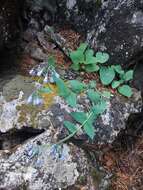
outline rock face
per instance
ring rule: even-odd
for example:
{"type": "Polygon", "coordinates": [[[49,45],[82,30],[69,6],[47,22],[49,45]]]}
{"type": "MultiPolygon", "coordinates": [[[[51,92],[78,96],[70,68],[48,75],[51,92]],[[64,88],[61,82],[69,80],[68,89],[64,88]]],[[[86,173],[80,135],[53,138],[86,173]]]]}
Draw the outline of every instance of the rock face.
{"type": "Polygon", "coordinates": [[[0,33],[1,33],[0,40],[0,50],[6,47],[10,48],[11,46],[13,47],[15,43],[16,38],[17,38],[20,32],[20,10],[22,1],[20,0],[21,1],[14,0],[10,1],[6,0],[7,1],[2,0],[1,2],[0,11],[0,26],[1,24],[0,33]]]}
{"type": "Polygon", "coordinates": [[[143,32],[142,34],[143,26],[143,4],[142,0],[138,0],[130,1],[131,0],[124,1],[120,0],[118,1],[106,0],[108,1],[86,0],[60,0],[49,2],[51,1],[38,0],[40,1],[27,0],[27,4],[35,15],[37,16],[33,16],[39,18],[42,11],[42,25],[46,24],[49,17],[46,15],[52,15],[58,23],[67,23],[80,32],[83,32],[87,38],[86,38],[89,43],[95,50],[99,50],[106,51],[111,55],[110,63],[115,64],[121,64],[123,65],[131,59],[137,54],[142,51],[143,43],[143,32]]]}
{"type": "Polygon", "coordinates": [[[51,137],[50,131],[46,131],[46,132],[38,136],[34,140],[30,140],[19,148],[7,158],[2,154],[0,152],[0,189],[11,190],[19,189],[40,190],[38,189],[44,190],[63,189],[69,187],[73,185],[77,182],[80,177],[86,177],[88,172],[87,165],[88,167],[87,160],[83,152],[83,151],[74,146],[63,145],[58,151],[55,146],[51,142],[51,137]],[[42,145],[38,144],[42,142],[42,145]]]}
{"type": "Polygon", "coordinates": [[[113,64],[122,64],[122,65],[127,62],[137,54],[142,51],[143,43],[143,1],[139,0],[129,1],[131,0],[123,1],[111,1],[109,0],[102,4],[101,8],[98,12],[95,18],[95,25],[92,25],[92,29],[88,32],[87,39],[90,43],[92,47],[93,47],[97,50],[101,50],[106,51],[111,55],[111,61],[109,61],[113,64]]]}

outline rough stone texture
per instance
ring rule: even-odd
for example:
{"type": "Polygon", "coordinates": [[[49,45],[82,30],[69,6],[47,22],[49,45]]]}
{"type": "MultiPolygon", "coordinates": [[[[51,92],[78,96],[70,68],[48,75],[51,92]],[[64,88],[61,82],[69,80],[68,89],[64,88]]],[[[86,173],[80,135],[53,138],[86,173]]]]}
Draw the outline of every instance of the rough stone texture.
{"type": "Polygon", "coordinates": [[[106,51],[111,55],[110,63],[115,64],[121,64],[123,65],[136,55],[142,51],[143,43],[143,32],[142,34],[143,26],[142,22],[143,20],[143,4],[142,0],[135,0],[133,1],[129,0],[125,1],[119,0],[120,1],[112,0],[103,1],[89,0],[59,0],[50,2],[42,0],[37,1],[27,0],[27,3],[35,16],[31,17],[35,19],[40,23],[43,28],[47,23],[45,14],[50,14],[54,15],[58,24],[60,23],[64,24],[67,23],[77,30],[84,33],[89,43],[95,50],[99,50],[106,51]],[[42,16],[39,22],[40,12],[43,12],[42,16]]]}
{"type": "Polygon", "coordinates": [[[63,189],[75,184],[77,182],[78,178],[87,176],[88,169],[87,168],[88,164],[83,151],[72,145],[68,146],[69,145],[64,144],[59,152],[55,150],[51,142],[51,136],[50,131],[46,131],[46,132],[29,141],[22,145],[14,152],[10,156],[6,156],[6,153],[0,153],[0,189],[10,190],[20,189],[39,190],[46,190],[63,189]]]}
{"type": "MultiPolygon", "coordinates": [[[[37,106],[32,106],[27,104],[27,98],[35,89],[34,85],[31,80],[27,77],[16,76],[15,78],[6,84],[3,88],[3,95],[1,95],[0,104],[1,104],[0,119],[0,131],[4,132],[8,131],[13,128],[20,128],[24,126],[35,127],[41,129],[47,129],[52,122],[53,126],[58,133],[65,134],[65,129],[63,126],[63,121],[67,118],[71,119],[69,113],[73,111],[84,111],[89,104],[89,101],[86,96],[79,97],[78,104],[77,108],[70,108],[65,102],[62,98],[58,97],[58,94],[54,94],[54,97],[51,96],[49,100],[49,95],[47,96],[48,98],[44,99],[46,107],[45,105],[37,106]],[[6,93],[8,88],[9,88],[9,94],[6,93]],[[50,100],[52,102],[49,104],[50,100]],[[19,85],[20,82],[21,88],[19,85]]],[[[96,134],[94,142],[98,144],[111,143],[114,141],[120,130],[125,128],[128,117],[131,113],[137,113],[141,111],[142,104],[141,97],[139,92],[134,91],[133,97],[129,99],[123,97],[119,95],[115,95],[110,98],[110,101],[107,102],[108,104],[106,112],[102,116],[98,118],[95,124],[95,128],[96,134]]],[[[81,137],[85,140],[87,139],[82,133],[81,137]]]]}
{"type": "MultiPolygon", "coordinates": [[[[125,98],[119,95],[114,95],[116,96],[111,97],[110,101],[107,101],[107,110],[96,120],[94,125],[95,127],[95,137],[93,141],[94,144],[99,145],[104,145],[111,144],[116,138],[121,130],[126,128],[126,122],[128,118],[131,113],[138,113],[141,111],[142,105],[141,96],[139,92],[135,91],[134,92],[134,96],[130,99],[125,98]]],[[[73,122],[72,118],[68,115],[73,111],[83,111],[88,105],[88,99],[87,101],[86,96],[84,97],[83,97],[79,100],[80,104],[80,106],[76,109],[69,109],[69,107],[65,106],[64,107],[63,101],[59,98],[57,98],[57,104],[50,109],[51,113],[51,120],[53,124],[55,127],[60,125],[62,126],[64,120],[68,120],[73,122]]],[[[82,142],[86,142],[93,143],[89,141],[88,142],[87,136],[82,133],[82,130],[77,137],[74,138],[79,139],[84,141],[82,142]]],[[[64,128],[63,126],[63,130],[64,132],[64,128]]]]}
{"type": "Polygon", "coordinates": [[[115,64],[122,64],[122,65],[127,62],[137,54],[142,51],[143,45],[143,10],[143,2],[142,0],[138,0],[130,1],[131,0],[123,1],[121,0],[117,1],[109,0],[104,3],[103,3],[101,8],[97,14],[95,18],[95,25],[92,26],[92,29],[89,30],[87,39],[91,45],[91,46],[95,48],[95,50],[100,50],[107,51],[111,56],[110,63],[115,64]]]}
{"type": "Polygon", "coordinates": [[[0,40],[0,50],[6,47],[10,48],[11,46],[13,47],[15,43],[16,39],[18,36],[20,32],[20,7],[21,9],[20,4],[23,2],[20,0],[21,1],[15,0],[10,0],[12,1],[5,0],[1,0],[0,13],[0,26],[1,24],[0,33],[1,33],[0,40]]]}

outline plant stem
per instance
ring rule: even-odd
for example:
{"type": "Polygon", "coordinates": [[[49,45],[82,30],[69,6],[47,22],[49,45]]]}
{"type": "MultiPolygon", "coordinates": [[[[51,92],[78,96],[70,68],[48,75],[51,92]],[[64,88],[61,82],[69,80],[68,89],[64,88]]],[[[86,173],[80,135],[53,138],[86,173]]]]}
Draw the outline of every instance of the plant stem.
{"type": "Polygon", "coordinates": [[[93,114],[93,112],[91,112],[88,116],[86,120],[81,124],[83,125],[80,125],[80,126],[77,130],[66,137],[57,143],[55,144],[59,145],[62,144],[74,136],[77,132],[81,130],[82,128],[90,118],[93,114]]]}

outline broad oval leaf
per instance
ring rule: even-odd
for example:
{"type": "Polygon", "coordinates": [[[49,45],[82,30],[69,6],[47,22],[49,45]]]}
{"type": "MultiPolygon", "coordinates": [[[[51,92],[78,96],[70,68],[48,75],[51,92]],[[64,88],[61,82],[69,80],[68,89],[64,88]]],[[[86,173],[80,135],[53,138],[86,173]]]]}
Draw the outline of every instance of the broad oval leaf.
{"type": "Polygon", "coordinates": [[[126,85],[122,85],[122,86],[118,88],[118,92],[123,95],[129,98],[130,97],[132,96],[132,90],[130,86],[126,85]]]}
{"type": "Polygon", "coordinates": [[[66,98],[65,96],[65,99],[69,106],[70,105],[72,107],[76,107],[77,103],[77,97],[75,93],[71,92],[70,93],[66,98]]]}
{"type": "Polygon", "coordinates": [[[69,83],[71,88],[73,92],[77,93],[81,93],[85,88],[87,86],[83,83],[77,80],[70,80],[69,83]]]}
{"type": "Polygon", "coordinates": [[[114,70],[119,74],[124,74],[124,71],[120,65],[113,65],[114,70]]]}
{"type": "Polygon", "coordinates": [[[120,81],[113,81],[111,86],[112,86],[113,89],[115,89],[120,86],[120,81]]]}
{"type": "Polygon", "coordinates": [[[77,64],[73,63],[71,66],[72,69],[76,71],[79,71],[80,69],[80,64],[78,62],[77,64]]]}
{"type": "Polygon", "coordinates": [[[69,96],[70,92],[70,91],[67,87],[63,80],[54,76],[53,75],[54,81],[55,81],[58,88],[59,97],[60,96],[61,96],[65,98],[68,96],[69,96]]]}
{"type": "Polygon", "coordinates": [[[109,59],[109,54],[108,53],[98,52],[96,54],[96,62],[100,63],[104,63],[108,61],[109,59]]]}
{"type": "Polygon", "coordinates": [[[84,126],[85,127],[83,127],[86,134],[93,140],[95,135],[95,129],[91,122],[87,122],[84,126]]]}
{"type": "Polygon", "coordinates": [[[84,124],[82,123],[86,121],[85,120],[87,119],[87,117],[86,113],[82,112],[72,112],[71,115],[75,120],[81,124],[84,124]]]}
{"type": "Polygon", "coordinates": [[[94,103],[98,103],[99,102],[101,97],[99,93],[94,91],[93,89],[89,90],[88,90],[87,94],[89,99],[94,103]]]}
{"type": "Polygon", "coordinates": [[[134,79],[133,78],[133,70],[130,70],[126,72],[124,76],[124,80],[127,81],[134,79]]]}
{"type": "Polygon", "coordinates": [[[94,51],[91,49],[90,49],[86,51],[85,54],[85,64],[95,64],[96,62],[96,57],[94,57],[94,51]]]}
{"type": "Polygon", "coordinates": [[[95,64],[88,64],[90,65],[85,65],[85,68],[86,72],[95,72],[99,70],[99,66],[95,64]]]}
{"type": "Polygon", "coordinates": [[[100,72],[100,77],[102,84],[107,85],[108,85],[112,82],[115,77],[115,72],[113,68],[111,67],[101,67],[100,72]]]}
{"type": "Polygon", "coordinates": [[[95,115],[97,116],[101,114],[105,111],[107,106],[106,101],[102,100],[101,102],[91,108],[91,110],[94,114],[95,115]]]}
{"type": "Polygon", "coordinates": [[[66,128],[72,133],[76,133],[77,130],[76,125],[68,121],[64,121],[64,123],[63,123],[66,128]]]}
{"type": "Polygon", "coordinates": [[[84,53],[88,46],[88,44],[86,43],[81,43],[78,49],[76,50],[80,50],[83,54],[84,53]]]}
{"type": "Polygon", "coordinates": [[[80,50],[76,50],[78,51],[74,51],[70,53],[70,57],[73,63],[75,64],[84,63],[84,55],[82,51],[80,50]]]}

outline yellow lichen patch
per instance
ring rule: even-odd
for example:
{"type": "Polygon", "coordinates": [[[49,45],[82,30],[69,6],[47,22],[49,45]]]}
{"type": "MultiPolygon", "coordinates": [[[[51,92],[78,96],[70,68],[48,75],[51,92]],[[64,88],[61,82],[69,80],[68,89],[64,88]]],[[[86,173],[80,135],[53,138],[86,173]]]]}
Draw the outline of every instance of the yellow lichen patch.
{"type": "Polygon", "coordinates": [[[36,106],[27,104],[23,104],[21,105],[16,107],[16,108],[19,112],[19,116],[18,123],[24,123],[28,120],[26,119],[29,118],[29,122],[31,125],[31,126],[35,127],[36,125],[36,118],[39,112],[41,112],[43,110],[43,106],[36,106]]]}
{"type": "Polygon", "coordinates": [[[44,85],[44,87],[48,87],[52,90],[51,91],[50,93],[41,93],[41,95],[44,101],[44,105],[46,109],[47,108],[52,105],[54,98],[54,97],[58,95],[58,89],[56,85],[54,84],[49,84],[47,85],[48,84],[44,85]]]}

